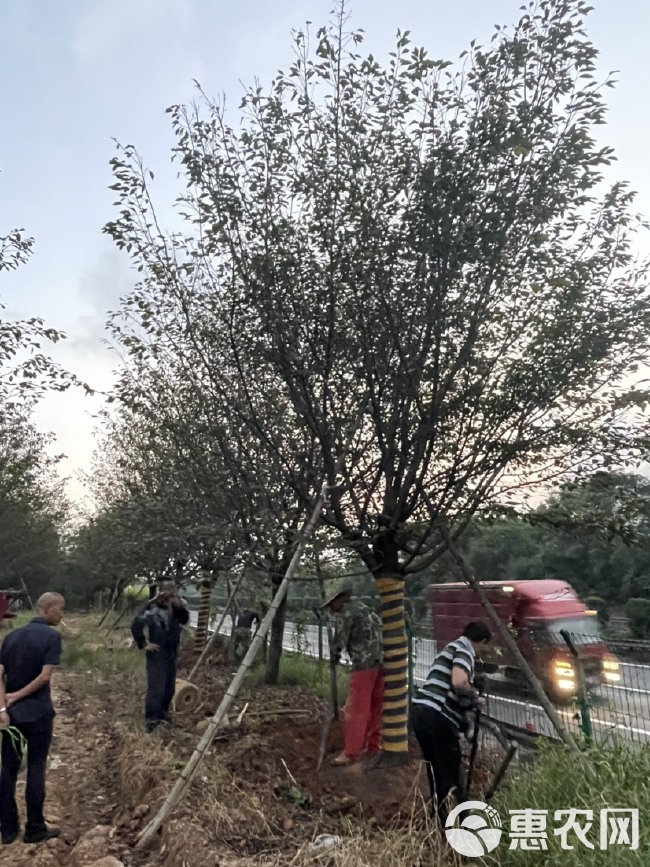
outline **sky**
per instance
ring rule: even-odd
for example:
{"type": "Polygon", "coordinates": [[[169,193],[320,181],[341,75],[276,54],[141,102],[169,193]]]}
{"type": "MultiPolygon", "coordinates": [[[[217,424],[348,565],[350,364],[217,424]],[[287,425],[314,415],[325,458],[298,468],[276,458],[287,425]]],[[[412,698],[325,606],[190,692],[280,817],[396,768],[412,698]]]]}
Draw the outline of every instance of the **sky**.
{"type": "MultiPolygon", "coordinates": [[[[35,252],[27,265],[0,279],[0,297],[10,318],[41,316],[49,326],[63,330],[69,338],[51,349],[53,358],[101,393],[109,389],[119,359],[106,341],[105,321],[136,280],[128,260],[101,231],[113,214],[109,160],[115,153],[114,140],[135,145],[155,174],[154,195],[161,205],[171,202],[178,188],[170,162],[172,141],[167,106],[193,100],[195,78],[209,95],[224,95],[230,107],[237,107],[244,83],[268,83],[276,71],[291,62],[291,30],[311,20],[314,26],[326,23],[334,0],[237,0],[14,0],[0,3],[0,232],[20,226],[36,239],[35,252]]],[[[650,4],[635,0],[594,0],[588,31],[600,52],[599,67],[603,75],[617,69],[618,88],[608,91],[609,118],[601,139],[615,148],[618,158],[610,178],[627,179],[638,192],[637,207],[650,218],[650,174],[647,167],[647,143],[650,137],[648,43],[650,4]]],[[[411,30],[412,40],[437,57],[454,60],[473,38],[485,44],[495,25],[516,22],[523,0],[350,0],[351,26],[366,30],[365,48],[381,59],[391,50],[396,29],[411,30]]],[[[104,399],[77,390],[47,396],[36,410],[37,426],[56,435],[54,450],[67,455],[60,465],[70,497],[81,502],[84,490],[79,474],[90,471],[98,418],[104,399]]]]}

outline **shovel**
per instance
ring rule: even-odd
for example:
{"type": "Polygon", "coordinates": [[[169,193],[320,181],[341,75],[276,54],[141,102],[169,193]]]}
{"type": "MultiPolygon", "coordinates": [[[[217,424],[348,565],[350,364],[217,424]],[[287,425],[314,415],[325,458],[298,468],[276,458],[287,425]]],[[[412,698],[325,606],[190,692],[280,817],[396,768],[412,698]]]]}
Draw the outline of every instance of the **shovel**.
{"type": "Polygon", "coordinates": [[[325,754],[328,736],[330,731],[332,722],[339,719],[338,693],[337,686],[337,663],[332,659],[330,659],[329,673],[330,677],[330,687],[331,703],[323,723],[317,768],[317,772],[320,771],[325,754]]]}
{"type": "Polygon", "coordinates": [[[475,711],[475,717],[467,772],[465,790],[465,797],[469,799],[469,795],[478,747],[480,731],[480,719],[481,713],[479,708],[477,707],[475,711]]]}
{"type": "Polygon", "coordinates": [[[518,745],[513,741],[511,741],[505,756],[492,781],[492,782],[484,794],[485,802],[489,801],[493,797],[507,770],[510,764],[514,758],[518,750],[518,745]]]}

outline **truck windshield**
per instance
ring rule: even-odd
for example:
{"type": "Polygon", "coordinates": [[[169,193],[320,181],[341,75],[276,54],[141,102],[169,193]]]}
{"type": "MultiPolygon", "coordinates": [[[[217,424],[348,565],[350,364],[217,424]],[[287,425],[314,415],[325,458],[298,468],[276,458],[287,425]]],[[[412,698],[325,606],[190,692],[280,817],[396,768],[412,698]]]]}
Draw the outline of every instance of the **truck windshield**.
{"type": "Polygon", "coordinates": [[[594,617],[580,617],[576,618],[559,619],[545,622],[543,627],[550,635],[554,643],[557,641],[564,642],[560,634],[561,630],[566,630],[570,635],[575,644],[589,644],[602,641],[600,629],[597,619],[594,617]]]}

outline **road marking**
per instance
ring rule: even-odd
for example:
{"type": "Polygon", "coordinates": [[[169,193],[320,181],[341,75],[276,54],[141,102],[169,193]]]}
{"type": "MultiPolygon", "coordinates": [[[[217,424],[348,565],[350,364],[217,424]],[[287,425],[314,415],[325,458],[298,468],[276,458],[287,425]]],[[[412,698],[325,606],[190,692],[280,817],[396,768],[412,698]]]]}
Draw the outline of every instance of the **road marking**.
{"type": "MultiPolygon", "coordinates": [[[[650,737],[650,731],[634,727],[621,723],[608,722],[595,717],[590,721],[594,724],[610,729],[619,729],[628,732],[645,735],[650,737]]],[[[528,708],[533,712],[538,711],[541,715],[545,716],[545,712],[541,706],[536,704],[524,702],[499,696],[495,696],[491,694],[490,701],[501,701],[506,703],[520,705],[528,708]]],[[[559,715],[563,716],[565,719],[574,721],[574,716],[570,711],[558,710],[559,715]]],[[[501,721],[507,724],[507,720],[501,721]]]]}
{"type": "Polygon", "coordinates": [[[623,685],[619,685],[607,684],[606,687],[608,689],[612,689],[619,690],[625,692],[639,693],[646,695],[650,695],[650,690],[630,687],[623,685]]]}

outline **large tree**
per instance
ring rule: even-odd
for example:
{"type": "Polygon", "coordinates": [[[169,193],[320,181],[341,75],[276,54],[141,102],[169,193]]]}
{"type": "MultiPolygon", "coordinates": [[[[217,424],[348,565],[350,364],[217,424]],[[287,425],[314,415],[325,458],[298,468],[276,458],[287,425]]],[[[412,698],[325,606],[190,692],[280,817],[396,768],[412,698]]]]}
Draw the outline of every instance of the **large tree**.
{"type": "MultiPolygon", "coordinates": [[[[274,596],[294,551],[303,514],[292,488],[283,482],[276,462],[239,423],[232,392],[222,386],[226,373],[213,344],[198,352],[192,340],[183,339],[183,322],[176,323],[163,340],[154,329],[151,334],[127,335],[124,330],[131,317],[131,308],[141,309],[146,303],[137,291],[126,303],[126,315],[112,318],[113,333],[123,343],[125,363],[113,393],[114,412],[106,418],[107,436],[98,452],[98,467],[91,482],[98,502],[104,508],[114,503],[130,504],[131,523],[142,542],[156,543],[169,552],[171,544],[177,555],[211,573],[214,580],[243,561],[253,575],[267,574],[274,596]]],[[[277,682],[282,647],[285,608],[282,604],[274,620],[267,662],[266,682],[277,682]]],[[[285,420],[271,393],[268,397],[267,427],[274,416],[280,430],[285,420]]],[[[306,441],[302,473],[310,473],[308,445],[306,441]]],[[[142,569],[152,545],[141,544],[142,569]]],[[[128,529],[120,537],[122,545],[131,535],[128,529]]]]}
{"type": "MultiPolygon", "coordinates": [[[[61,559],[60,540],[68,518],[68,508],[56,470],[58,458],[50,454],[51,437],[40,432],[33,425],[32,412],[39,398],[48,390],[65,390],[77,380],[59,367],[42,349],[45,342],[55,343],[64,337],[62,333],[45,325],[39,317],[22,320],[7,319],[4,313],[5,305],[0,302],[0,548],[2,555],[0,566],[0,584],[5,587],[26,581],[32,593],[36,594],[55,584],[61,559]]],[[[21,229],[14,229],[0,236],[0,275],[14,270],[28,261],[35,242],[21,229]]]]}
{"type": "Polygon", "coordinates": [[[170,109],[176,140],[174,155],[185,172],[187,188],[178,201],[185,228],[166,237],[154,212],[150,175],[133,147],[121,148],[113,162],[119,214],[106,228],[119,246],[130,251],[143,275],[137,301],[144,305],[137,327],[165,332],[174,320],[201,351],[218,342],[235,393],[238,418],[286,470],[285,478],[305,505],[313,493],[296,470],[300,457],[289,438],[265,424],[266,403],[250,381],[261,382],[292,410],[286,424],[309,430],[318,448],[314,462],[331,486],[326,521],[373,572],[382,601],[387,674],[384,719],[384,749],[398,757],[406,752],[406,645],[403,623],[403,584],[408,574],[430,565],[445,547],[435,528],[443,521],[456,539],[483,504],[609,458],[637,457],[643,445],[638,391],[630,394],[630,375],[647,357],[646,264],[635,261],[633,246],[638,221],[631,209],[633,195],[624,184],[603,185],[603,170],[613,162],[611,149],[598,145],[594,129],[605,121],[605,103],[595,70],[596,51],[584,33],[585,5],[579,0],[543,0],[528,7],[514,28],[498,29],[487,49],[473,44],[457,68],[412,46],[403,32],[386,65],[356,52],[362,34],[347,33],[344,9],[330,27],[295,34],[295,62],[265,90],[258,86],[245,93],[240,121],[232,126],[223,105],[201,96],[198,105],[170,109]],[[368,407],[338,479],[334,467],[354,418],[368,407]]]}

